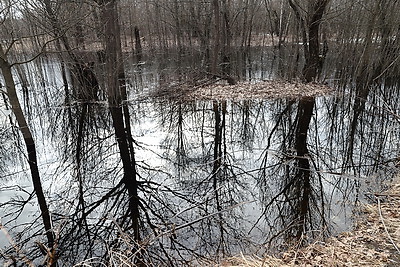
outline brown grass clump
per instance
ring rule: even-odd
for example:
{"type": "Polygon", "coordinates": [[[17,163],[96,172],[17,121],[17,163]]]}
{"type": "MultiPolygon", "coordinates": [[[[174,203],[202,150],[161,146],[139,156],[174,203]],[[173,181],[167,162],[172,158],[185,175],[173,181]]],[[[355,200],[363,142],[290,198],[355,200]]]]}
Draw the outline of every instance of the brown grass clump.
{"type": "Polygon", "coordinates": [[[264,81],[255,83],[243,82],[239,82],[234,85],[215,83],[207,85],[197,86],[193,86],[191,87],[186,84],[175,85],[159,89],[154,96],[157,97],[164,97],[170,99],[182,101],[205,100],[231,100],[235,101],[246,100],[269,99],[287,98],[292,99],[321,96],[329,94],[333,92],[333,89],[323,84],[311,83],[306,84],[299,82],[288,82],[276,80],[271,81],[264,81]]]}
{"type": "Polygon", "coordinates": [[[372,205],[363,205],[361,217],[357,222],[354,231],[343,233],[337,237],[333,237],[324,242],[319,241],[300,249],[292,249],[284,253],[280,258],[268,257],[261,259],[255,258],[235,257],[215,266],[247,266],[251,267],[256,266],[328,266],[400,266],[400,175],[389,191],[382,194],[375,194],[376,198],[376,203],[372,205]]]}

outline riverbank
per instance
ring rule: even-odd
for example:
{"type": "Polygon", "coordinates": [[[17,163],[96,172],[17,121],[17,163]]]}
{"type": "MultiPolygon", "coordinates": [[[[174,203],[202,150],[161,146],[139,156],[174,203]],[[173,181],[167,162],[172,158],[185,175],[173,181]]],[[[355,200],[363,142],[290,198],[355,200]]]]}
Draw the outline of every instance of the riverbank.
{"type": "Polygon", "coordinates": [[[352,231],[343,233],[336,237],[332,237],[325,241],[318,241],[306,247],[299,249],[292,249],[284,253],[279,258],[269,256],[263,259],[259,258],[242,256],[231,258],[217,265],[208,265],[212,266],[246,266],[250,267],[261,266],[347,266],[400,266],[400,175],[393,182],[391,189],[383,193],[373,195],[377,201],[373,204],[363,204],[360,208],[360,215],[352,231]]]}

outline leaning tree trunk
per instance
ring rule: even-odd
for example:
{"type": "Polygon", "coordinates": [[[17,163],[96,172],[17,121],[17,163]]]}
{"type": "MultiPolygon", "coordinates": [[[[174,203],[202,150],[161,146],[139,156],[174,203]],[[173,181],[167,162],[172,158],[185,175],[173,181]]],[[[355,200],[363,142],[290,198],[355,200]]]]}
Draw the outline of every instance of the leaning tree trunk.
{"type": "MultiPolygon", "coordinates": [[[[24,143],[25,143],[28,156],[28,159],[34,191],[36,195],[41,213],[41,215],[47,238],[50,257],[54,255],[54,246],[55,238],[52,229],[52,223],[46,199],[43,190],[37,162],[37,156],[35,143],[29,126],[24,115],[17,95],[14,78],[13,78],[11,70],[12,66],[9,62],[1,44],[0,45],[0,66],[6,87],[6,92],[11,105],[12,111],[17,121],[19,129],[23,137],[24,143]]],[[[54,258],[49,260],[50,266],[55,266],[54,258]]]]}

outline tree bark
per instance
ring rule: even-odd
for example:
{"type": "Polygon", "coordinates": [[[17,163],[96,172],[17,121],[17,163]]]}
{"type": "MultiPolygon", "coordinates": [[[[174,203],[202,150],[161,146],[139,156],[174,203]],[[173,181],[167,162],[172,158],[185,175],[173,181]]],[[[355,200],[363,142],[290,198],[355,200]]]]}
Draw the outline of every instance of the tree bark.
{"type": "Polygon", "coordinates": [[[308,35],[309,40],[308,53],[308,58],[306,58],[306,63],[304,67],[303,72],[304,78],[306,82],[310,82],[314,81],[317,76],[320,67],[319,31],[320,26],[322,18],[324,14],[326,7],[330,0],[319,0],[315,2],[312,12],[311,21],[309,22],[308,35]]]}

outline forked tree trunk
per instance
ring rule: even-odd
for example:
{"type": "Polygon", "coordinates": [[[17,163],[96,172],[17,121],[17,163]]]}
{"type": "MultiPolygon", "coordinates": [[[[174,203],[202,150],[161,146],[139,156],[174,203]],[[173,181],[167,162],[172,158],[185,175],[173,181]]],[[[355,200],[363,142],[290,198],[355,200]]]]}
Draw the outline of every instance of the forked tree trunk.
{"type": "Polygon", "coordinates": [[[55,239],[52,229],[52,223],[46,199],[43,190],[38,167],[36,148],[34,140],[29,126],[24,115],[17,95],[14,78],[13,78],[11,69],[12,67],[9,62],[1,44],[0,45],[0,64],[6,87],[6,92],[11,105],[12,111],[16,119],[26,147],[33,186],[38,202],[41,213],[41,216],[46,233],[48,247],[51,251],[51,257],[53,254],[53,250],[55,239]]]}

